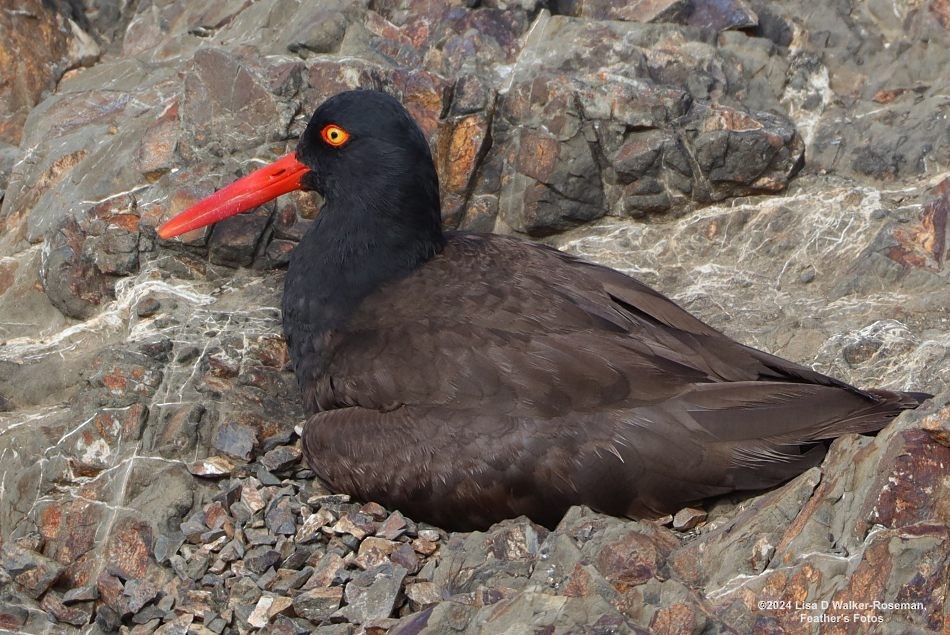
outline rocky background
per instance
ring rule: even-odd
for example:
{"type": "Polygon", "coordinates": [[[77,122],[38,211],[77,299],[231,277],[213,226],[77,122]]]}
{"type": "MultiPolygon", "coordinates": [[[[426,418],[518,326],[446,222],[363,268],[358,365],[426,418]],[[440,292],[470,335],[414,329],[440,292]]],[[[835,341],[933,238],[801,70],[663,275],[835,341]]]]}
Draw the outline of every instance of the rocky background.
{"type": "Polygon", "coordinates": [[[247,633],[430,633],[947,632],[950,552],[950,348],[947,230],[950,200],[950,3],[945,0],[759,1],[749,0],[487,0],[483,2],[284,0],[7,0],[0,13],[0,629],[21,632],[247,633]],[[526,235],[635,274],[735,338],[861,385],[926,390],[938,397],[873,438],[849,436],[836,441],[825,463],[773,492],[712,502],[659,523],[621,520],[575,508],[554,532],[518,519],[482,533],[449,534],[380,507],[323,490],[300,459],[298,432],[304,417],[280,335],[278,301],[286,257],[319,209],[309,195],[293,195],[179,241],[157,241],[153,227],[214,189],[291,149],[312,111],[327,95],[354,87],[376,87],[400,96],[428,134],[440,169],[446,226],[526,235]],[[823,600],[843,602],[838,608],[783,608],[823,600]],[[863,608],[873,601],[911,603],[909,608],[863,608]],[[800,621],[823,615],[831,621],[821,626],[800,621]]]}

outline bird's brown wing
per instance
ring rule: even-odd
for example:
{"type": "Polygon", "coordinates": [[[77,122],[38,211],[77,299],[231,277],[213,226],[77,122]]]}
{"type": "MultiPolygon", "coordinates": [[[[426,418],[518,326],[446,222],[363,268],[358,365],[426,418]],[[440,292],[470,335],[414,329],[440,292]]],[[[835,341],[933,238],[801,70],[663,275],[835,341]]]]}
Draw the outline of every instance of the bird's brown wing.
{"type": "Polygon", "coordinates": [[[376,500],[448,528],[479,528],[521,514],[552,527],[570,506],[581,504],[615,516],[648,517],[669,513],[700,499],[737,490],[759,489],[774,486],[819,463],[826,450],[819,440],[867,428],[870,421],[881,422],[882,414],[862,397],[828,386],[763,382],[729,384],[704,384],[674,400],[639,408],[585,413],[568,412],[548,418],[504,415],[443,407],[404,406],[387,412],[354,406],[315,414],[305,427],[304,446],[310,465],[335,488],[358,496],[362,500],[376,500]],[[802,412],[803,402],[814,410],[802,412]]]}
{"type": "Polygon", "coordinates": [[[619,272],[575,259],[555,250],[511,238],[488,235],[453,234],[444,252],[406,278],[387,284],[364,301],[345,329],[334,334],[327,347],[332,351],[325,369],[301,378],[306,399],[313,409],[353,406],[386,409],[409,405],[473,408],[498,414],[550,416],[568,411],[589,412],[604,408],[634,407],[668,400],[697,384],[758,380],[814,383],[856,390],[811,370],[739,344],[694,317],[657,292],[619,272]]]}

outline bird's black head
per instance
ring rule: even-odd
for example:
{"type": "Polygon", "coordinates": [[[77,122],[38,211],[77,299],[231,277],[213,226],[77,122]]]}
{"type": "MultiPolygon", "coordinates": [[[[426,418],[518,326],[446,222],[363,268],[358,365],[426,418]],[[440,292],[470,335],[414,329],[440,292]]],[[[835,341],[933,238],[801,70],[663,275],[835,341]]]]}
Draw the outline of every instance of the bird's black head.
{"type": "Polygon", "coordinates": [[[355,90],[338,94],[325,101],[315,112],[297,146],[297,158],[312,170],[302,180],[303,186],[317,191],[331,204],[370,207],[381,213],[438,215],[438,180],[426,139],[419,127],[398,100],[384,93],[370,90],[355,90]]]}
{"type": "Polygon", "coordinates": [[[293,153],[245,177],[198,203],[161,227],[158,235],[166,238],[206,225],[261,204],[283,193],[298,189],[318,191],[326,200],[312,233],[329,230],[335,240],[349,240],[354,248],[364,250],[375,246],[394,249],[402,242],[410,251],[431,254],[441,250],[443,242],[438,179],[425,136],[410,115],[396,99],[384,93],[370,90],[354,90],[335,95],[318,107],[293,153]]]}

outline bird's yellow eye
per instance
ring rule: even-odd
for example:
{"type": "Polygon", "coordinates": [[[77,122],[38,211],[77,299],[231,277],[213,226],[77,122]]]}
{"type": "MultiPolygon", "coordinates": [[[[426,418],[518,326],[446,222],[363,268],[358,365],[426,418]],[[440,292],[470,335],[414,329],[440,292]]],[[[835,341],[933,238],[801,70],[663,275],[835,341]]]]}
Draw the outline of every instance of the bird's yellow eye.
{"type": "Polygon", "coordinates": [[[342,128],[334,124],[328,124],[322,129],[321,134],[323,140],[328,144],[334,147],[339,147],[346,143],[349,138],[349,134],[342,128]]]}

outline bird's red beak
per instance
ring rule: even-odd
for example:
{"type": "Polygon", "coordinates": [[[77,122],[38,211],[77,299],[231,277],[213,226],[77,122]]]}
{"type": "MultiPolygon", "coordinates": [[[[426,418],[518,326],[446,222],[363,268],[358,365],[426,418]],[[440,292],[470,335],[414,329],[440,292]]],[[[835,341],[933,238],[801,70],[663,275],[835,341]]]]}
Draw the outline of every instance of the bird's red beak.
{"type": "Polygon", "coordinates": [[[263,204],[281,195],[301,188],[301,178],[310,169],[305,165],[296,159],[296,153],[291,153],[274,162],[238,180],[224,188],[205,198],[159,227],[158,234],[160,238],[167,239],[206,226],[263,204]]]}

